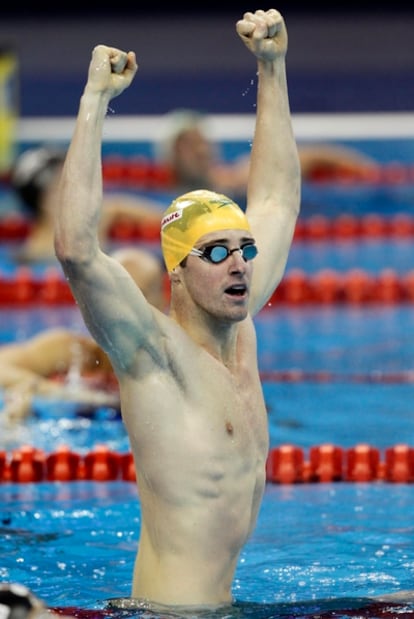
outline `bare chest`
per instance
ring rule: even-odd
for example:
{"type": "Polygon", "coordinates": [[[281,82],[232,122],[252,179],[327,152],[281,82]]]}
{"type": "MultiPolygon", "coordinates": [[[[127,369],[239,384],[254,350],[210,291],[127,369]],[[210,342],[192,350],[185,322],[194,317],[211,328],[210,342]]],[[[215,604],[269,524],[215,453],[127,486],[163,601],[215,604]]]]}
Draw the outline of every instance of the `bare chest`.
{"type": "Polygon", "coordinates": [[[267,449],[267,417],[263,395],[257,369],[246,366],[231,370],[214,363],[207,363],[201,370],[198,378],[189,387],[189,399],[193,404],[193,411],[199,411],[195,413],[194,423],[198,423],[206,434],[212,433],[217,440],[230,441],[237,448],[242,450],[251,447],[260,451],[267,449]]]}

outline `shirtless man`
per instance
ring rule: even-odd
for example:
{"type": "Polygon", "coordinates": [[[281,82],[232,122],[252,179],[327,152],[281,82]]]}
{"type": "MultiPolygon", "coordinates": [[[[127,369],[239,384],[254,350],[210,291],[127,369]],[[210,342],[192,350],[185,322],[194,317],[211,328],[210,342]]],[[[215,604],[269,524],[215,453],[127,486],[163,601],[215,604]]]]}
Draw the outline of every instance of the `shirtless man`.
{"type": "Polygon", "coordinates": [[[55,249],[91,333],[108,355],[119,382],[122,413],[135,461],[142,517],[138,552],[133,576],[132,597],[156,607],[214,608],[232,603],[232,583],[240,552],[255,525],[265,485],[265,465],[268,452],[267,416],[258,372],[254,316],[266,303],[283,276],[300,204],[300,167],[290,119],[285,64],[287,33],[281,14],[274,9],[245,14],[236,24],[237,34],[258,61],[257,117],[247,195],[247,216],[227,197],[208,191],[196,191],[177,198],[164,213],[161,236],[163,253],[172,286],[169,316],[151,306],[120,264],[100,249],[97,231],[102,202],[101,148],[103,128],[109,102],[130,85],[137,71],[136,54],[101,45],[94,49],[74,131],[61,178],[58,215],[56,220],[55,249]]]}

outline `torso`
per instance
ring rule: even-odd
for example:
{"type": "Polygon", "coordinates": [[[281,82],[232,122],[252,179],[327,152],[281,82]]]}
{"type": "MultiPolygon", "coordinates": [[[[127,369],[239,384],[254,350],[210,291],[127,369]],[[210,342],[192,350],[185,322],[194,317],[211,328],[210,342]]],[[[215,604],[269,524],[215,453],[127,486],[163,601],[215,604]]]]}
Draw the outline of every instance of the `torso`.
{"type": "Polygon", "coordinates": [[[231,585],[240,550],[254,527],[265,483],[265,465],[268,449],[267,417],[257,367],[255,338],[252,323],[245,321],[240,327],[237,358],[243,360],[230,371],[203,349],[199,347],[175,324],[172,338],[166,337],[165,365],[160,367],[143,351],[137,360],[137,375],[120,376],[123,413],[136,463],[142,515],[140,543],[134,578],[133,596],[161,603],[174,600],[181,605],[223,604],[231,601],[231,585]]]}

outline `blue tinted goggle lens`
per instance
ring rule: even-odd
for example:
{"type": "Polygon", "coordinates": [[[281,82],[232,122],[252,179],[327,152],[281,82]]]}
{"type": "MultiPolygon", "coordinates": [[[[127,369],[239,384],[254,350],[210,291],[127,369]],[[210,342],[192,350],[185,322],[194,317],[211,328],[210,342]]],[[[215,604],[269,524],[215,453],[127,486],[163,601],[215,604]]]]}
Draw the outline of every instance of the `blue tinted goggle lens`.
{"type": "Polygon", "coordinates": [[[239,251],[245,261],[249,261],[255,258],[258,252],[256,245],[252,244],[248,244],[241,247],[230,250],[224,245],[214,245],[206,247],[203,251],[203,257],[207,258],[211,262],[216,264],[222,262],[227,259],[229,255],[230,255],[236,251],[239,251]]]}

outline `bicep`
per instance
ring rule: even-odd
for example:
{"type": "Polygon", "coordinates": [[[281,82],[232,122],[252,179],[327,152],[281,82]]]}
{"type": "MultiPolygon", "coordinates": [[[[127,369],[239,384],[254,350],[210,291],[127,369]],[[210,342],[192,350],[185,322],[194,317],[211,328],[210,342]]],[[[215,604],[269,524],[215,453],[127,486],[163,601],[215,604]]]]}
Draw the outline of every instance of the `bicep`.
{"type": "Polygon", "coordinates": [[[283,277],[294,233],[297,216],[291,209],[284,212],[272,212],[267,215],[249,215],[249,220],[259,252],[254,261],[250,305],[250,311],[253,316],[266,304],[283,277]]]}
{"type": "Polygon", "coordinates": [[[126,371],[131,364],[138,348],[143,347],[150,334],[154,332],[155,323],[152,309],[142,293],[126,270],[118,261],[99,251],[95,257],[87,263],[66,264],[62,265],[87,327],[92,336],[108,355],[115,369],[126,371]]]}

